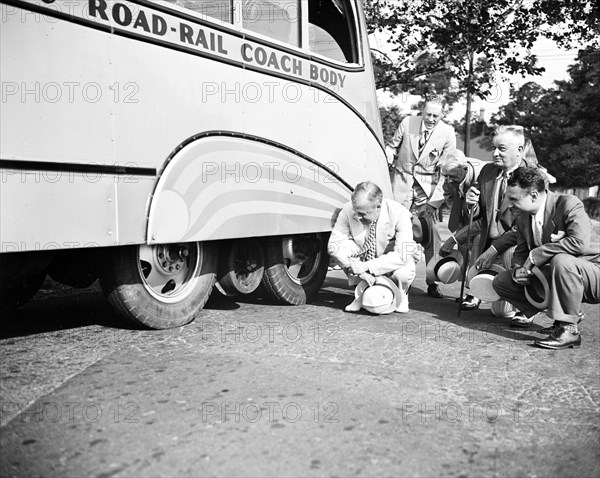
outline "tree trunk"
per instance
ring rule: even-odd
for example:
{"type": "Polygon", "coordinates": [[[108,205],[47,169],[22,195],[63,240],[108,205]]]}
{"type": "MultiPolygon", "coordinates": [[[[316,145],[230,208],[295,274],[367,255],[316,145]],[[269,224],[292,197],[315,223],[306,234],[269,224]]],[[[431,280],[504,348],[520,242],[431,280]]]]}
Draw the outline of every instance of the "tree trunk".
{"type": "Polygon", "coordinates": [[[468,157],[470,152],[471,128],[470,130],[471,118],[472,87],[473,63],[473,56],[472,53],[469,57],[469,66],[467,82],[466,110],[465,121],[464,149],[463,150],[464,154],[468,157]]]}

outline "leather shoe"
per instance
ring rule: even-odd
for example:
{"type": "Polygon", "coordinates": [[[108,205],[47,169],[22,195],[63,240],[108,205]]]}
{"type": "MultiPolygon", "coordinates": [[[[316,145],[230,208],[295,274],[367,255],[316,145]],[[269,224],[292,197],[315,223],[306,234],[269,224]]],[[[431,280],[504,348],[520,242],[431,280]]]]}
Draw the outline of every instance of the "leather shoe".
{"type": "Polygon", "coordinates": [[[523,328],[528,327],[532,325],[534,321],[534,316],[528,318],[523,314],[519,312],[514,315],[511,320],[511,326],[515,327],[519,327],[523,328]]]}
{"type": "MultiPolygon", "coordinates": [[[[549,327],[543,328],[539,331],[540,333],[547,334],[551,334],[560,326],[560,322],[556,321],[554,321],[553,325],[549,327]]],[[[581,310],[578,314],[579,318],[577,322],[577,324],[581,323],[585,317],[585,315],[581,310]]]]}
{"type": "Polygon", "coordinates": [[[427,292],[428,296],[435,298],[443,298],[444,296],[439,287],[436,283],[435,283],[428,285],[428,289],[427,292]]]}
{"type": "Polygon", "coordinates": [[[550,336],[545,339],[535,341],[533,344],[543,348],[548,348],[558,350],[571,347],[572,348],[579,348],[581,345],[581,336],[579,332],[573,332],[571,328],[561,325],[555,329],[555,330],[550,336]]]}
{"type": "Polygon", "coordinates": [[[481,300],[471,295],[467,295],[464,301],[462,302],[461,307],[462,310],[473,310],[478,309],[481,303],[481,300]]]}

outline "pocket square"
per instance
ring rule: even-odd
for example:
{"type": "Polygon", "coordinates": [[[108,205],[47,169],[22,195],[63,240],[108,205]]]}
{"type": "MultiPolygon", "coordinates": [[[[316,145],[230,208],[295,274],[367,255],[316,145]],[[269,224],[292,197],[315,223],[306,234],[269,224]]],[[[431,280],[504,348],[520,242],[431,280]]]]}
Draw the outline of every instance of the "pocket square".
{"type": "Polygon", "coordinates": [[[566,235],[565,231],[559,231],[555,234],[551,234],[550,238],[551,240],[551,242],[557,242],[562,239],[566,235]]]}

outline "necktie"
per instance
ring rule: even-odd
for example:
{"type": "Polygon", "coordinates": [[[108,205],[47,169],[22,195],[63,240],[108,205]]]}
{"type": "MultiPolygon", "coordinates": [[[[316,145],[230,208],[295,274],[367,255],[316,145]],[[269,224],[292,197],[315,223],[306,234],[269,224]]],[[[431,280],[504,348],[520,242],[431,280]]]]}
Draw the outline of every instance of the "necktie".
{"type": "Polygon", "coordinates": [[[419,151],[423,150],[424,147],[427,141],[429,133],[429,130],[424,130],[421,135],[420,139],[419,140],[419,151]]]}
{"type": "Polygon", "coordinates": [[[507,182],[510,175],[509,173],[503,172],[502,176],[498,191],[498,201],[497,205],[498,209],[500,209],[504,200],[506,190],[507,186],[507,182]]]}
{"type": "Polygon", "coordinates": [[[363,248],[362,255],[362,260],[365,262],[376,258],[376,222],[372,222],[369,229],[369,234],[363,248]]]}
{"type": "Polygon", "coordinates": [[[532,227],[535,245],[539,247],[540,246],[542,245],[542,225],[536,216],[532,216],[532,227]]]}

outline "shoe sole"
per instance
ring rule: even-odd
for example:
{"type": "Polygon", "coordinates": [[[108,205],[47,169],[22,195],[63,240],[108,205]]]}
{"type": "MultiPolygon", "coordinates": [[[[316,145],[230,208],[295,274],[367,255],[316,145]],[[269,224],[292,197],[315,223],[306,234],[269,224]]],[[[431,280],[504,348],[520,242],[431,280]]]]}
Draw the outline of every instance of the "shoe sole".
{"type": "Polygon", "coordinates": [[[538,342],[534,342],[534,345],[538,346],[538,347],[550,349],[555,350],[559,350],[567,348],[580,348],[582,344],[571,344],[564,346],[553,346],[545,344],[542,344],[538,342]]]}

